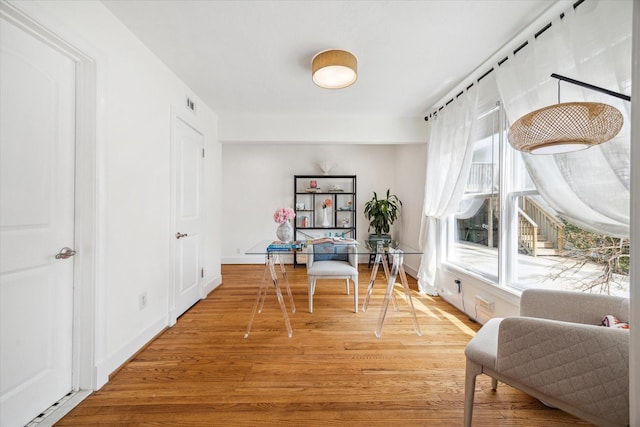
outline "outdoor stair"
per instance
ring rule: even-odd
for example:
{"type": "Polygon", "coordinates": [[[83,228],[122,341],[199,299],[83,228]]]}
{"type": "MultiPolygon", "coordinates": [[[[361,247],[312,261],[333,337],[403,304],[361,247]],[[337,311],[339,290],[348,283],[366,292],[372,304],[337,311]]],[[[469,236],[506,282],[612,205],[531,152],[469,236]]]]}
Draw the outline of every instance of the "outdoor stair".
{"type": "Polygon", "coordinates": [[[564,225],[556,219],[537,203],[527,197],[522,197],[519,209],[518,223],[519,231],[519,246],[528,254],[534,256],[554,256],[561,255],[563,251],[564,231],[564,225]]]}

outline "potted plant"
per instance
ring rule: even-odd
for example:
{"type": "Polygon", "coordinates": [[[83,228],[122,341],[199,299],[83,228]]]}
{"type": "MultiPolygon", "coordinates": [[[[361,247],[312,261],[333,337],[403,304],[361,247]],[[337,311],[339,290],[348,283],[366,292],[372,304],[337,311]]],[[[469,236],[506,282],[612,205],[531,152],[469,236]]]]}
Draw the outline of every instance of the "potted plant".
{"type": "Polygon", "coordinates": [[[376,192],[373,192],[373,198],[365,203],[364,214],[370,222],[368,230],[374,229],[375,233],[370,235],[370,240],[376,239],[379,240],[390,240],[391,237],[388,235],[391,226],[397,218],[403,202],[395,195],[390,194],[390,190],[388,188],[385,198],[378,198],[376,192]]]}

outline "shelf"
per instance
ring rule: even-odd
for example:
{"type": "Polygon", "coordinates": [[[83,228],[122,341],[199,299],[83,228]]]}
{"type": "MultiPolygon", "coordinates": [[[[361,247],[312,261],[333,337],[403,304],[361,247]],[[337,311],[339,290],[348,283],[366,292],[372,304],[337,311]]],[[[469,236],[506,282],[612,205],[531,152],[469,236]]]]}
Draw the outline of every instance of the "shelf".
{"type": "MultiPolygon", "coordinates": [[[[294,204],[297,215],[294,224],[294,238],[302,240],[306,239],[326,236],[326,233],[343,233],[353,238],[357,237],[356,210],[357,205],[356,196],[356,175],[294,175],[294,204]],[[331,225],[327,227],[318,226],[324,221],[323,203],[326,199],[330,199],[332,203],[331,208],[327,213],[331,225]],[[342,221],[348,221],[348,227],[342,227],[342,221]],[[308,189],[317,187],[320,191],[306,191],[308,189]],[[352,206],[351,210],[342,208],[348,205],[352,206]],[[332,188],[339,188],[341,191],[332,191],[332,188]],[[304,208],[298,210],[298,206],[304,208]],[[303,222],[306,226],[302,227],[303,222]]],[[[297,263],[296,253],[294,255],[294,268],[297,263]]]]}
{"type": "Polygon", "coordinates": [[[299,230],[355,230],[355,227],[295,227],[299,230]]]}
{"type": "Polygon", "coordinates": [[[355,193],[351,192],[297,192],[294,194],[299,195],[355,195],[355,193]]]}

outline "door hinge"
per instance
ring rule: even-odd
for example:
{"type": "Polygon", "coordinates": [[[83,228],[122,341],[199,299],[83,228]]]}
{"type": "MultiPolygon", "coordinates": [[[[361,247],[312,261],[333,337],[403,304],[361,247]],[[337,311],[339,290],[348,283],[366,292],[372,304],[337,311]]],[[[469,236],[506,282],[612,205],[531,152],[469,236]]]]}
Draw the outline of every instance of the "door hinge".
{"type": "Polygon", "coordinates": [[[205,155],[205,150],[203,147],[202,152],[202,156],[204,159],[205,155]]]}
{"type": "Polygon", "coordinates": [[[201,272],[201,278],[204,278],[204,270],[202,267],[201,272]]]}

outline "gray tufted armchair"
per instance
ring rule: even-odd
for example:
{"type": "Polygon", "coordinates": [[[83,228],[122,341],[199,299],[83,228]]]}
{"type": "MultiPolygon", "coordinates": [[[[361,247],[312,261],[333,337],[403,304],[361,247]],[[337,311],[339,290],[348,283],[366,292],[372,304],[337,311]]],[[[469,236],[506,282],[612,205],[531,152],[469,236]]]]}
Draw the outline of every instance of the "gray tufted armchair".
{"type": "Polygon", "coordinates": [[[560,409],[600,426],[625,426],[629,424],[629,330],[599,326],[604,316],[612,315],[622,321],[629,322],[629,300],[621,297],[562,291],[530,289],[523,292],[521,299],[520,317],[496,318],[489,320],[466,346],[466,367],[464,417],[465,426],[471,427],[476,375],[483,373],[491,377],[493,390],[497,389],[497,381],[501,381],[525,392],[546,404],[560,409]]]}

